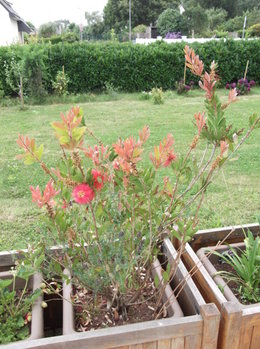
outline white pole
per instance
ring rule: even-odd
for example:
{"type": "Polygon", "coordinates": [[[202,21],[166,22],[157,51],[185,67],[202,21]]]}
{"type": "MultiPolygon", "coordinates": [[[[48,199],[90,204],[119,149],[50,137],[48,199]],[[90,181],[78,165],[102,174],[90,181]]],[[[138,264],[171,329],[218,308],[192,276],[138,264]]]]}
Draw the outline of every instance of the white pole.
{"type": "Polygon", "coordinates": [[[245,35],[245,30],[246,26],[247,16],[245,16],[244,20],[243,31],[242,35],[242,39],[244,39],[245,35]]]}
{"type": "Polygon", "coordinates": [[[131,0],[129,0],[129,41],[131,41],[132,34],[131,31],[131,0]]]}

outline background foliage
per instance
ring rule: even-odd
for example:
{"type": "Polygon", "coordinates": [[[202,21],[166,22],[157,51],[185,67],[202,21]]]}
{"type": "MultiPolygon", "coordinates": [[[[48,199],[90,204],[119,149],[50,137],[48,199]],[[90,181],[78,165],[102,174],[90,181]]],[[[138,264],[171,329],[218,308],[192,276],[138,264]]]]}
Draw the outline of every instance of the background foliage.
{"type": "MultiPolygon", "coordinates": [[[[4,61],[10,61],[11,57],[25,60],[28,83],[28,94],[39,98],[43,95],[45,90],[52,94],[53,88],[51,81],[55,80],[58,71],[64,66],[67,75],[70,80],[68,87],[68,93],[79,93],[103,90],[108,83],[116,89],[129,92],[150,90],[154,87],[161,87],[165,90],[174,88],[176,81],[180,80],[183,76],[184,60],[183,55],[184,43],[169,44],[158,42],[147,46],[113,42],[101,43],[77,43],[68,43],[27,45],[23,47],[14,46],[9,48],[5,47],[0,47],[0,65],[4,66],[4,61]]],[[[202,44],[196,43],[192,45],[208,67],[214,58],[219,65],[218,73],[221,79],[221,84],[236,81],[243,76],[247,61],[250,60],[247,79],[254,79],[258,84],[260,80],[260,40],[246,41],[213,41],[202,44]]],[[[5,71],[3,68],[0,72],[0,84],[6,96],[12,95],[13,93],[6,81],[5,71]]],[[[186,79],[191,80],[189,74],[186,79]]]]}

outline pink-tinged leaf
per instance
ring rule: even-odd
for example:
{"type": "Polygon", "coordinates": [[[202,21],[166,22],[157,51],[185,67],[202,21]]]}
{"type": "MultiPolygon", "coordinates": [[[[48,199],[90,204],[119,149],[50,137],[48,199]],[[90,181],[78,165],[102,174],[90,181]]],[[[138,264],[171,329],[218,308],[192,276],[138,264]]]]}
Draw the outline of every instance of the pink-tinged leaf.
{"type": "Polygon", "coordinates": [[[220,144],[220,154],[222,157],[226,157],[228,152],[229,144],[225,141],[221,141],[220,144]]]}
{"type": "Polygon", "coordinates": [[[200,135],[204,126],[206,122],[206,120],[204,116],[205,114],[205,112],[201,113],[203,114],[199,113],[194,115],[194,119],[195,118],[198,131],[198,135],[200,135]]]}
{"type": "Polygon", "coordinates": [[[38,185],[35,189],[33,186],[30,186],[30,188],[32,195],[32,202],[35,202],[39,208],[41,208],[45,205],[47,204],[51,206],[55,205],[54,204],[53,198],[57,195],[59,194],[60,190],[56,191],[54,187],[53,186],[53,182],[51,179],[47,184],[43,193],[43,196],[38,185]]]}
{"type": "Polygon", "coordinates": [[[157,169],[162,166],[163,167],[168,167],[172,162],[176,160],[176,154],[174,154],[173,143],[174,145],[174,140],[172,135],[168,133],[167,138],[164,138],[163,142],[160,142],[159,146],[155,146],[154,149],[154,153],[150,153],[150,158],[155,168],[157,169]]]}
{"type": "Polygon", "coordinates": [[[236,88],[231,90],[230,91],[228,97],[228,101],[231,103],[237,101],[237,92],[236,88]]]}
{"type": "Polygon", "coordinates": [[[193,49],[186,45],[184,50],[185,54],[186,66],[190,69],[193,74],[198,76],[202,76],[204,65],[202,61],[200,60],[198,55],[196,55],[193,49]]]}
{"type": "Polygon", "coordinates": [[[139,131],[139,140],[143,143],[145,143],[148,139],[150,136],[150,131],[149,126],[143,126],[145,127],[141,130],[143,131],[139,131]]]}

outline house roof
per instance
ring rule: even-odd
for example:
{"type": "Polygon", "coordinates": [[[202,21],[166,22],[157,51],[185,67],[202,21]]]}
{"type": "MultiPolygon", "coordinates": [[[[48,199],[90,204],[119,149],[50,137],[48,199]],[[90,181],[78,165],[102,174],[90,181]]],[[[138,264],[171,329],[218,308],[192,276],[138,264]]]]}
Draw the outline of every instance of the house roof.
{"type": "Polygon", "coordinates": [[[12,4],[5,0],[0,0],[0,5],[1,5],[8,11],[10,18],[16,20],[18,24],[18,31],[23,32],[29,33],[32,31],[31,29],[26,23],[17,13],[12,7],[12,4]]]}

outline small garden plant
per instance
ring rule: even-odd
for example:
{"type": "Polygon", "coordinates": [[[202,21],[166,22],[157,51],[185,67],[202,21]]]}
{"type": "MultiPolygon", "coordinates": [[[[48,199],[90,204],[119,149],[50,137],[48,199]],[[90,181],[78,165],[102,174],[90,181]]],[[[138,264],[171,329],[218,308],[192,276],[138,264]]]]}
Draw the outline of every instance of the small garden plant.
{"type": "Polygon", "coordinates": [[[33,276],[42,261],[41,257],[40,259],[36,260],[36,266],[34,267],[24,264],[17,265],[16,267],[11,269],[11,274],[9,279],[0,279],[0,344],[5,344],[10,342],[24,339],[28,337],[30,333],[29,326],[31,318],[32,305],[42,293],[41,288],[34,291],[29,291],[28,288],[29,279],[33,276]],[[22,288],[16,288],[17,279],[23,280],[24,284],[22,288]]]}
{"type": "MultiPolygon", "coordinates": [[[[84,325],[93,323],[95,313],[104,311],[104,306],[112,324],[116,324],[118,320],[127,321],[129,307],[147,302],[142,296],[151,286],[152,263],[161,252],[161,246],[165,235],[178,239],[180,244],[176,261],[163,272],[163,285],[172,279],[186,243],[193,238],[199,218],[199,212],[206,190],[214,177],[231,156],[244,142],[259,124],[259,119],[256,114],[249,117],[249,130],[242,136],[242,131],[228,124],[225,114],[227,107],[236,100],[236,89],[231,90],[226,102],[222,104],[216,93],[216,66],[213,61],[209,72],[204,71],[204,64],[191,48],[185,47],[186,66],[200,79],[200,87],[206,92],[205,111],[199,111],[194,115],[195,131],[185,154],[179,154],[174,145],[174,137],[170,132],[150,151],[148,159],[145,159],[145,147],[149,141],[150,131],[149,126],[145,125],[136,136],[130,136],[125,139],[120,138],[112,144],[104,144],[88,127],[81,109],[77,107],[71,108],[66,115],[61,114],[61,120],[52,124],[57,139],[61,148],[61,156],[57,161],[55,168],[49,168],[44,161],[44,145],[37,146],[35,140],[20,135],[17,142],[23,153],[18,156],[28,165],[37,163],[49,178],[44,190],[31,186],[32,200],[46,215],[46,228],[53,244],[61,246],[62,250],[59,256],[50,258],[48,268],[54,271],[56,276],[63,277],[64,268],[68,269],[73,283],[80,293],[87,293],[87,300],[82,302],[87,314],[84,325]],[[87,136],[95,145],[85,144],[87,136]],[[197,146],[204,147],[203,156],[197,146]]],[[[161,299],[163,287],[154,293],[155,301],[151,318],[157,318],[163,316],[161,299]]],[[[162,89],[153,89],[153,100],[162,103],[162,89]]],[[[155,278],[155,286],[159,286],[159,280],[155,278]]]]}
{"type": "Polygon", "coordinates": [[[260,237],[258,236],[254,238],[253,234],[249,231],[244,241],[245,243],[245,250],[236,249],[229,245],[229,250],[227,253],[223,253],[213,252],[220,257],[222,261],[230,266],[234,271],[220,271],[219,273],[222,277],[228,281],[233,281],[237,286],[237,291],[243,301],[252,302],[260,302],[260,237]]]}
{"type": "Polygon", "coordinates": [[[164,99],[163,92],[162,88],[154,88],[151,90],[152,100],[154,104],[162,104],[164,103],[164,99]]]}

